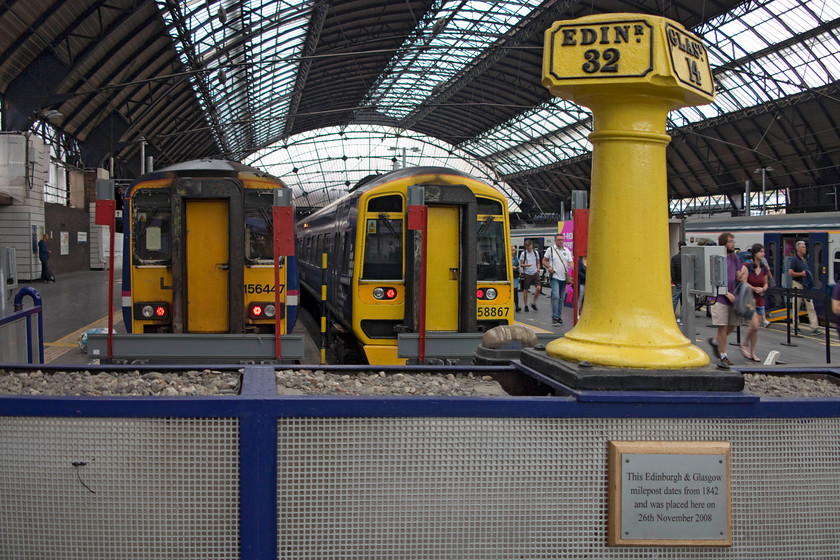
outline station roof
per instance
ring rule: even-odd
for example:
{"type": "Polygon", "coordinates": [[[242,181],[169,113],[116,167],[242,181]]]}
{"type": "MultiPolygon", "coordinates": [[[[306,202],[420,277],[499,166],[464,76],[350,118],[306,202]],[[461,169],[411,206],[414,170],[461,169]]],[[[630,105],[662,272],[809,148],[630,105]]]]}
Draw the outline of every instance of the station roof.
{"type": "MultiPolygon", "coordinates": [[[[598,13],[627,12],[659,15],[675,20],[702,38],[708,49],[718,91],[715,104],[672,112],[669,117],[668,188],[671,198],[710,195],[739,196],[747,180],[760,184],[756,170],[765,168],[768,188],[830,189],[840,184],[840,86],[840,4],[834,0],[603,0],[488,1],[466,0],[224,0],[220,2],[161,0],[7,0],[0,8],[0,85],[4,130],[26,130],[38,123],[49,123],[78,148],[78,166],[105,166],[113,153],[120,176],[138,172],[141,146],[160,166],[203,157],[243,160],[301,134],[317,130],[379,127],[431,137],[478,161],[520,198],[523,211],[531,213],[556,212],[573,190],[589,190],[591,113],[581,106],[553,97],[541,83],[544,32],[553,22],[598,13]]],[[[299,178],[280,176],[299,190],[327,188],[299,178]]]]}

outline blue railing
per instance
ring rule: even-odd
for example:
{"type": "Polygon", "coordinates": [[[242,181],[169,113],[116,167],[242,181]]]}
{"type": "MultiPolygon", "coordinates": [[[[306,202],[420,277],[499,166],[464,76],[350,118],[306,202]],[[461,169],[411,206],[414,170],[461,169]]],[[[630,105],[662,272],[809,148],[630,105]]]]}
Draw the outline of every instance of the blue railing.
{"type": "Polygon", "coordinates": [[[37,315],[37,322],[38,336],[37,341],[39,361],[37,363],[44,363],[43,325],[42,302],[39,292],[33,288],[29,287],[24,287],[19,290],[14,299],[14,312],[8,316],[0,318],[0,327],[13,324],[23,320],[26,325],[27,351],[27,363],[34,364],[33,355],[34,351],[32,339],[32,319],[33,315],[37,315]],[[26,295],[32,297],[34,303],[34,307],[24,310],[23,307],[23,300],[26,295]]]}

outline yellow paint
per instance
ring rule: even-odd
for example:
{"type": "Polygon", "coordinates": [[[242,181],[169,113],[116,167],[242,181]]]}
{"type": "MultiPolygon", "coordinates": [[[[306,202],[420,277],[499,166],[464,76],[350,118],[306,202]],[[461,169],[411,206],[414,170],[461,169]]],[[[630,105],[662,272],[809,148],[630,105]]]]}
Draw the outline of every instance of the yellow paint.
{"type": "Polygon", "coordinates": [[[229,328],[228,313],[228,281],[229,273],[228,213],[228,200],[186,200],[186,262],[187,308],[186,315],[188,332],[195,333],[227,332],[229,328]]]}
{"type": "Polygon", "coordinates": [[[427,245],[426,282],[427,289],[426,300],[426,331],[457,331],[459,327],[459,289],[460,285],[459,220],[459,210],[457,206],[428,206],[427,223],[428,240],[427,245]]]}
{"type": "Polygon", "coordinates": [[[406,365],[407,359],[401,359],[397,357],[397,345],[381,345],[367,344],[363,346],[367,360],[370,365],[406,365]]]}
{"type": "Polygon", "coordinates": [[[557,23],[546,32],[543,82],[552,93],[590,108],[593,113],[593,131],[589,138],[593,145],[586,303],[577,326],[547,346],[548,355],[571,361],[585,361],[610,366],[640,368],[688,368],[708,365],[708,355],[681,334],[674,319],[670,290],[666,156],[666,147],[670,139],[666,132],[666,114],[675,108],[712,102],[714,89],[705,48],[679,25],[663,18],[633,14],[606,14],[557,23]],[[602,71],[606,60],[618,62],[614,70],[602,71]],[[628,25],[627,42],[616,30],[628,25]]]}

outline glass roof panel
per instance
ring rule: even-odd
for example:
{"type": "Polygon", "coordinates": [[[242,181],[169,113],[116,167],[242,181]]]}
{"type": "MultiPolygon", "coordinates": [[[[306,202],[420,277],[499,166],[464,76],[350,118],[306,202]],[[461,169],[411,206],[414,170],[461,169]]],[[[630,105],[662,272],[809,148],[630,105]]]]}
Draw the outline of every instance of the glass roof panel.
{"type": "Polygon", "coordinates": [[[443,166],[461,170],[480,178],[493,185],[507,196],[512,210],[518,210],[519,197],[507,184],[497,180],[498,173],[462,150],[421,134],[379,126],[365,125],[316,130],[289,138],[285,143],[256,153],[246,159],[245,163],[253,165],[281,178],[293,190],[295,203],[299,206],[320,207],[347,193],[348,188],[370,174],[383,173],[402,166],[443,166]]]}
{"type": "Polygon", "coordinates": [[[191,11],[190,4],[157,1],[184,64],[197,71],[191,78],[200,102],[227,157],[239,160],[247,147],[262,143],[268,138],[278,135],[286,116],[297,73],[297,61],[305,39],[312,1],[248,0],[228,7],[223,3],[206,3],[191,11]]]}
{"type": "Polygon", "coordinates": [[[406,117],[430,95],[434,87],[450,80],[479,57],[488,48],[531,12],[533,8],[530,2],[462,0],[450,0],[437,3],[430,11],[435,17],[427,17],[416,34],[401,48],[400,53],[391,63],[388,74],[382,77],[377,88],[370,96],[370,103],[377,106],[380,112],[395,118],[406,117]]]}
{"type": "MultiPolygon", "coordinates": [[[[704,39],[718,87],[716,101],[711,105],[686,108],[669,114],[670,129],[748,108],[837,81],[840,73],[840,3],[836,0],[771,0],[762,2],[745,2],[734,10],[692,30],[704,39]]],[[[437,0],[369,93],[366,101],[381,113],[396,118],[405,117],[433,93],[435,87],[453,79],[531,13],[533,2],[496,2],[472,0],[437,0]]],[[[562,99],[554,99],[457,146],[463,158],[481,158],[502,176],[554,164],[592,151],[587,137],[592,123],[589,111],[562,99]]],[[[273,7],[286,13],[287,27],[275,27],[272,44],[244,49],[241,56],[272,60],[272,64],[248,66],[257,74],[248,78],[258,85],[248,91],[256,108],[252,118],[262,126],[259,133],[271,135],[284,115],[294,83],[294,70],[277,59],[294,60],[299,54],[310,3],[265,1],[259,7],[273,7]]],[[[336,186],[312,172],[314,188],[325,193],[336,186]]],[[[209,48],[221,39],[200,29],[209,48]]],[[[312,148],[326,158],[334,142],[312,148]]],[[[299,137],[295,143],[322,142],[322,136],[299,137]]],[[[347,177],[349,172],[343,169],[327,176],[347,177]]],[[[207,12],[199,11],[196,20],[207,19],[207,12]]],[[[368,162],[379,160],[367,155],[368,162]]],[[[299,166],[298,181],[304,168],[299,166]]],[[[313,159],[315,151],[305,157],[313,159]]]]}

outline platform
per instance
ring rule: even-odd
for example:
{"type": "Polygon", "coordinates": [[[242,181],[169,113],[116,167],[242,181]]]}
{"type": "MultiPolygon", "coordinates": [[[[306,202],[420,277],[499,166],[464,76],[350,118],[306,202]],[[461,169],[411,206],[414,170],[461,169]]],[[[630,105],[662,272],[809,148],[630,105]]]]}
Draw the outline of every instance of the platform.
{"type": "MultiPolygon", "coordinates": [[[[53,284],[35,282],[21,284],[37,289],[43,300],[44,318],[45,362],[56,364],[87,364],[88,356],[80,351],[77,342],[82,333],[90,329],[107,326],[108,282],[108,271],[84,271],[63,275],[53,284]]],[[[780,352],[779,363],[789,366],[820,366],[826,364],[825,335],[815,336],[806,327],[799,337],[791,337],[792,346],[786,346],[787,331],[785,323],[775,323],[767,328],[760,328],[757,354],[762,360],[773,350],[780,352]]],[[[544,290],[537,300],[537,311],[515,313],[515,321],[541,332],[554,332],[559,337],[573,327],[572,308],[563,308],[563,325],[552,326],[549,290],[544,290]]],[[[716,361],[707,340],[717,332],[704,311],[696,311],[696,331],[694,343],[710,355],[712,366],[716,361]]],[[[729,336],[729,355],[735,369],[744,368],[754,369],[758,364],[745,360],[737,348],[738,331],[729,336]]],[[[306,363],[319,364],[318,347],[305,332],[302,321],[298,321],[293,333],[306,334],[306,363]]],[[[118,333],[125,333],[121,310],[121,290],[119,284],[114,289],[114,326],[118,333]]],[[[831,349],[831,363],[840,365],[840,342],[833,327],[830,331],[831,349]]],[[[32,305],[31,298],[25,298],[24,303],[27,308],[32,305]]],[[[746,327],[741,327],[741,335],[746,334],[746,327]]]]}

